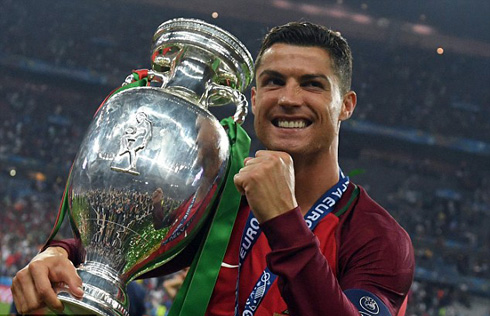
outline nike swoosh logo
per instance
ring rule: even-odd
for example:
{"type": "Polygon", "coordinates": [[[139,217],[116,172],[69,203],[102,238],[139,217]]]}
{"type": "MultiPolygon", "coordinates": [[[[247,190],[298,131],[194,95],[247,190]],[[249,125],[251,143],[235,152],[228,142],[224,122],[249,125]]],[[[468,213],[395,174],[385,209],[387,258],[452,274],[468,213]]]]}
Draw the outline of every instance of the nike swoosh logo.
{"type": "Polygon", "coordinates": [[[221,267],[230,268],[237,268],[240,266],[238,265],[233,265],[223,262],[221,263],[221,267]]]}

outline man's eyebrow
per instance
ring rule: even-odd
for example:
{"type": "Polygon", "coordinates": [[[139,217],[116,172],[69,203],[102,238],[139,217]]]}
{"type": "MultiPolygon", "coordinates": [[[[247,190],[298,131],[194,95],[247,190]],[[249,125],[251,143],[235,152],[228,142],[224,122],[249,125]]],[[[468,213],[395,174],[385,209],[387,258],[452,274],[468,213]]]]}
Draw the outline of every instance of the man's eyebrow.
{"type": "Polygon", "coordinates": [[[330,82],[330,80],[326,75],[322,74],[304,74],[306,75],[302,75],[301,78],[303,80],[321,79],[325,80],[329,82],[330,82]]]}
{"type": "MultiPolygon", "coordinates": [[[[322,79],[327,81],[330,82],[330,79],[325,75],[321,73],[317,74],[313,73],[315,74],[306,74],[301,76],[300,79],[303,80],[322,79]]],[[[281,73],[277,71],[268,69],[266,69],[259,74],[258,78],[260,78],[264,76],[270,76],[279,78],[283,78],[286,76],[281,73]]]]}
{"type": "Polygon", "coordinates": [[[285,76],[279,72],[272,70],[268,70],[266,69],[259,74],[258,78],[260,78],[264,76],[270,76],[280,78],[284,78],[285,76]]]}

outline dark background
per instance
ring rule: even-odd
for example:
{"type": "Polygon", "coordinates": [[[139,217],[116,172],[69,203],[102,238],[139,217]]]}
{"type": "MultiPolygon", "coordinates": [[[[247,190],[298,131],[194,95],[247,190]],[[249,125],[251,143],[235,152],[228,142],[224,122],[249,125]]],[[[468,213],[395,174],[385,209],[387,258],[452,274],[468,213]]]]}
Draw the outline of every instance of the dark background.
{"type": "MultiPolygon", "coordinates": [[[[33,257],[52,229],[70,164],[94,112],[105,96],[122,82],[132,69],[150,67],[150,40],[158,25],[169,19],[179,17],[199,18],[224,28],[239,38],[255,57],[263,35],[273,26],[295,20],[311,20],[339,31],[349,40],[354,56],[353,88],[358,94],[358,105],[352,119],[342,125],[340,152],[341,166],[401,223],[411,236],[416,250],[417,266],[416,277],[410,297],[408,315],[488,315],[490,302],[490,234],[490,179],[490,41],[488,17],[490,2],[485,0],[419,1],[368,1],[352,0],[334,1],[252,0],[248,1],[198,0],[165,1],[161,0],[121,1],[1,0],[0,5],[0,233],[1,244],[0,275],[4,284],[33,257]]],[[[147,293],[149,315],[161,289],[158,280],[144,283],[147,293]]],[[[254,138],[251,113],[244,125],[253,140],[253,151],[261,147],[254,138]]],[[[213,110],[219,118],[231,115],[235,110],[231,107],[213,110]]]]}

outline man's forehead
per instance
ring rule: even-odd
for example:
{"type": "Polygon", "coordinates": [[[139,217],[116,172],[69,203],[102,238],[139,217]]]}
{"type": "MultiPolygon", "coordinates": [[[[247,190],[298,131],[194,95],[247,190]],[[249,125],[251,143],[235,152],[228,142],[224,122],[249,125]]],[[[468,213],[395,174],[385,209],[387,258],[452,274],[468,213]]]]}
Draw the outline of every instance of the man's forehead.
{"type": "Polygon", "coordinates": [[[302,67],[310,67],[313,72],[311,73],[317,73],[320,68],[325,67],[325,71],[329,72],[333,71],[333,65],[329,53],[324,48],[316,46],[303,46],[280,43],[276,43],[265,50],[261,57],[260,63],[256,66],[256,76],[265,70],[275,70],[275,66],[295,67],[300,65],[295,62],[301,62],[302,67]]]}
{"type": "Polygon", "coordinates": [[[323,47],[315,45],[300,45],[285,43],[276,43],[265,49],[263,55],[265,55],[269,54],[273,51],[292,50],[293,50],[306,53],[313,51],[323,52],[330,59],[330,55],[328,51],[323,47]]]}

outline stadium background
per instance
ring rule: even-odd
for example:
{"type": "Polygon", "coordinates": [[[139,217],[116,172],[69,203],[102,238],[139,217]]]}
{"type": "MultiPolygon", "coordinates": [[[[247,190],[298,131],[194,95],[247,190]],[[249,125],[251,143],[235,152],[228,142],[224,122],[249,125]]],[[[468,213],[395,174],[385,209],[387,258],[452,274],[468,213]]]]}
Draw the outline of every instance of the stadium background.
{"type": "MultiPolygon", "coordinates": [[[[132,69],[149,67],[149,50],[152,33],[161,22],[177,17],[199,18],[222,27],[237,36],[255,56],[262,36],[272,26],[292,20],[310,20],[339,30],[349,41],[355,54],[353,88],[357,91],[359,102],[353,118],[342,127],[340,154],[343,169],[351,174],[354,181],[366,187],[372,196],[390,211],[410,234],[416,251],[417,269],[409,301],[408,315],[490,315],[490,162],[490,41],[488,17],[490,2],[483,0],[414,1],[308,0],[253,0],[245,1],[207,0],[72,1],[50,0],[1,0],[0,5],[0,297],[0,314],[7,313],[11,297],[9,290],[11,279],[36,253],[52,228],[70,164],[93,113],[107,94],[122,82],[132,69]]],[[[162,286],[163,278],[140,283],[147,293],[147,315],[157,315],[168,298],[162,286]]],[[[214,111],[219,118],[233,114],[232,107],[214,111]]],[[[244,126],[254,138],[250,115],[244,126]]],[[[253,138],[253,151],[261,147],[253,138]]],[[[62,234],[69,236],[69,228],[63,227],[62,234]]]]}

